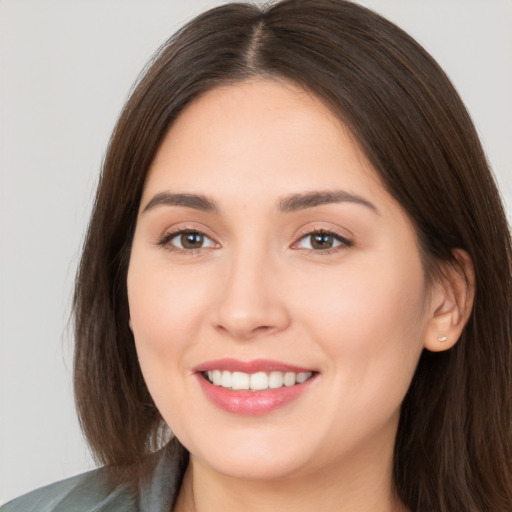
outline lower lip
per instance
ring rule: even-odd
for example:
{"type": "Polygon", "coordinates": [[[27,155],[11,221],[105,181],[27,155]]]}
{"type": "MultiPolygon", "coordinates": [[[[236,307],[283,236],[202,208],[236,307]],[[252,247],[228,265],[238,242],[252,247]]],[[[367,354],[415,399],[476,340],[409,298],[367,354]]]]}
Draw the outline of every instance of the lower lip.
{"type": "Polygon", "coordinates": [[[284,387],[259,391],[235,391],[215,385],[211,383],[203,377],[201,373],[196,373],[200,385],[207,398],[215,405],[225,411],[236,414],[250,416],[256,416],[269,413],[281,407],[298,398],[308,390],[315,376],[312,377],[305,382],[288,387],[284,387]]]}

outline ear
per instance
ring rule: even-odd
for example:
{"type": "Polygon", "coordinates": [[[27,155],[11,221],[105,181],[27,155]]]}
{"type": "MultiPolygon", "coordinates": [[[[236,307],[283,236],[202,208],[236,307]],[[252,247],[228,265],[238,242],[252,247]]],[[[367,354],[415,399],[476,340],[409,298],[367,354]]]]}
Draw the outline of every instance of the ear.
{"type": "Polygon", "coordinates": [[[441,274],[433,285],[430,306],[430,316],[425,334],[424,346],[427,350],[435,352],[446,350],[453,347],[459,339],[472,311],[475,293],[475,278],[473,264],[468,254],[459,248],[453,251],[455,261],[443,265],[441,274]]]}

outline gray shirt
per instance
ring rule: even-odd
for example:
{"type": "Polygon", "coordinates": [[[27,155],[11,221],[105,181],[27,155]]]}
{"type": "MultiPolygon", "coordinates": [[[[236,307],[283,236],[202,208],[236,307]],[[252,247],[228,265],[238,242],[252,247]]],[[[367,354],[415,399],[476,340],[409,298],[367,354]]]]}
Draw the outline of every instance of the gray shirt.
{"type": "Polygon", "coordinates": [[[135,493],[128,484],[114,485],[107,476],[109,471],[105,468],[100,468],[38,489],[13,500],[0,507],[0,512],[171,512],[177,494],[180,477],[177,462],[172,451],[164,449],[152,455],[150,475],[135,493]]]}

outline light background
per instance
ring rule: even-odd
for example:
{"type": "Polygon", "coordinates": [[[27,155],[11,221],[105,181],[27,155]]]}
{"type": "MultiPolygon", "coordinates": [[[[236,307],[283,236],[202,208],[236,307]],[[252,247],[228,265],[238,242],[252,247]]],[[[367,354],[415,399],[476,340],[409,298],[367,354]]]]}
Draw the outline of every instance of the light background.
{"type": "MultiPolygon", "coordinates": [[[[110,133],[131,85],[148,58],[175,29],[205,8],[221,2],[201,0],[0,0],[0,503],[35,488],[93,467],[75,418],[71,382],[72,338],[68,321],[74,274],[101,162],[110,133]]],[[[473,117],[509,208],[512,204],[512,8],[511,0],[369,0],[361,2],[390,18],[414,36],[430,51],[450,75],[473,117]]]]}

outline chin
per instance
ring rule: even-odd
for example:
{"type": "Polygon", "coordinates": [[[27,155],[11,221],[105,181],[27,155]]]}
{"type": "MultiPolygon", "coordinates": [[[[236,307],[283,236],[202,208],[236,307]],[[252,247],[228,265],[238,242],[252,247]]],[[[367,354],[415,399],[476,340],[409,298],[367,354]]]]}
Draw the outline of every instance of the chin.
{"type": "Polygon", "coordinates": [[[297,440],[288,438],[276,439],[276,436],[265,438],[262,432],[247,436],[243,441],[239,435],[230,436],[231,440],[213,439],[213,436],[205,438],[204,445],[191,446],[189,450],[192,457],[202,465],[206,466],[217,473],[233,478],[263,481],[281,479],[301,473],[314,453],[308,454],[308,449],[297,440]],[[297,448],[301,446],[301,451],[297,448]]]}
{"type": "Polygon", "coordinates": [[[227,477],[241,480],[272,481],[283,479],[300,474],[303,466],[298,463],[297,456],[286,459],[268,454],[262,457],[261,454],[250,457],[244,456],[231,455],[220,460],[217,458],[213,460],[207,459],[200,459],[201,463],[206,465],[212,470],[227,477]]]}

